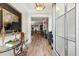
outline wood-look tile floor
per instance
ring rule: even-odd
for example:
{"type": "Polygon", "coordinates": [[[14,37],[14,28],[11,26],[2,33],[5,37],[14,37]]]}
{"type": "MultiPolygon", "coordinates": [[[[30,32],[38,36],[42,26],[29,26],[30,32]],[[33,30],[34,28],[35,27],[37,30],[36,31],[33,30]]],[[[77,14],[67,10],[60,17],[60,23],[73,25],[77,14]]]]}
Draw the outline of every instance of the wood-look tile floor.
{"type": "Polygon", "coordinates": [[[36,35],[36,33],[32,35],[32,43],[25,46],[29,47],[25,49],[23,49],[27,51],[26,55],[29,56],[51,56],[52,54],[52,50],[50,45],[49,44],[47,39],[46,39],[41,35],[37,33],[36,35]]]}

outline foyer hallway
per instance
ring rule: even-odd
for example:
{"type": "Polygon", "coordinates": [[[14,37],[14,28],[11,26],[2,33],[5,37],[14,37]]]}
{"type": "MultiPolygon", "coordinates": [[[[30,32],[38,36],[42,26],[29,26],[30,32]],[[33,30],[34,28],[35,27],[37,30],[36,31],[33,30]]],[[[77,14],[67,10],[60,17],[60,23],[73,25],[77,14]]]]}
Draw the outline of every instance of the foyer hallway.
{"type": "MultiPolygon", "coordinates": [[[[52,55],[52,51],[53,51],[51,48],[51,47],[48,42],[48,40],[43,37],[40,33],[36,33],[32,35],[32,43],[27,45],[28,46],[27,50],[27,54],[25,55],[30,56],[51,56],[52,55]]],[[[26,50],[26,49],[25,48],[25,50],[26,50]]]]}

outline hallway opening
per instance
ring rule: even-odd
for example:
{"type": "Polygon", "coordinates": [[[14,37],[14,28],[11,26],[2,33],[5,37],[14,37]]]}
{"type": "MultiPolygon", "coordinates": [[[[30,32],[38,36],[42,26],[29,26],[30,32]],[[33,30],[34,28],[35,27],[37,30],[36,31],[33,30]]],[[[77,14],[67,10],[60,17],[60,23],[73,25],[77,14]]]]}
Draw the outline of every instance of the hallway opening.
{"type": "MultiPolygon", "coordinates": [[[[53,47],[52,45],[53,42],[52,42],[52,38],[50,38],[50,32],[48,31],[48,20],[50,19],[48,17],[33,17],[31,18],[31,39],[32,39],[32,45],[34,45],[34,46],[32,46],[33,47],[33,51],[36,51],[32,53],[35,53],[34,55],[36,54],[36,55],[52,55],[53,47]],[[38,49],[36,50],[36,49],[38,49]],[[34,48],[35,47],[35,48],[34,48]],[[39,50],[39,51],[38,51],[39,50]],[[35,52],[36,52],[36,53],[35,52]],[[37,54],[38,53],[38,54],[37,54]]],[[[52,34],[52,33],[51,33],[52,34]]]]}

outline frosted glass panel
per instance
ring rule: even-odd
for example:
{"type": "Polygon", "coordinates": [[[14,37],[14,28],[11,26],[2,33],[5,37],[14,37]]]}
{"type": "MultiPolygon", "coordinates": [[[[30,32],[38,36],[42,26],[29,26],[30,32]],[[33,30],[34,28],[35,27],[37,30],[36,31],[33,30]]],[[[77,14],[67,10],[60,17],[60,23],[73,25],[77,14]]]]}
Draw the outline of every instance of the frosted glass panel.
{"type": "Polygon", "coordinates": [[[75,8],[75,3],[67,3],[66,7],[65,5],[61,3],[57,3],[56,6],[56,49],[57,51],[61,56],[66,55],[71,56],[75,56],[75,36],[76,38],[75,34],[76,28],[75,29],[76,24],[75,26],[76,22],[75,24],[76,21],[75,10],[74,6],[75,8]],[[67,9],[66,10],[70,12],[68,12],[66,13],[65,11],[65,6],[67,9]],[[67,41],[67,39],[68,39],[68,40],[67,41]]]}
{"type": "Polygon", "coordinates": [[[64,47],[64,38],[63,38],[56,36],[56,49],[58,53],[62,56],[65,54],[64,47]]]}
{"type": "Polygon", "coordinates": [[[68,11],[75,7],[75,3],[67,3],[67,11],[68,11]]]}
{"type": "Polygon", "coordinates": [[[75,41],[75,9],[71,10],[68,14],[67,12],[67,22],[68,28],[67,26],[68,32],[68,39],[75,41]]]}
{"type": "Polygon", "coordinates": [[[63,13],[64,15],[64,3],[57,3],[56,6],[56,18],[62,15],[63,13]]]}
{"type": "Polygon", "coordinates": [[[75,56],[75,42],[69,41],[68,42],[68,56],[75,56]]]}
{"type": "Polygon", "coordinates": [[[79,44],[78,46],[78,57],[79,55],[79,44]]]}
{"type": "Polygon", "coordinates": [[[60,17],[60,18],[56,20],[56,35],[64,37],[64,16],[60,17]]]}

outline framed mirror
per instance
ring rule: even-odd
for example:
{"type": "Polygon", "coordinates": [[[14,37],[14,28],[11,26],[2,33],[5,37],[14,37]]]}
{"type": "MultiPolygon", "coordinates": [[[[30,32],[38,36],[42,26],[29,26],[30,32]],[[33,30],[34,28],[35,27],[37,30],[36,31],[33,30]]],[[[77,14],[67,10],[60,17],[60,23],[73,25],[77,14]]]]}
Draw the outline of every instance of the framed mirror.
{"type": "Polygon", "coordinates": [[[0,12],[0,31],[3,27],[6,33],[12,33],[13,31],[20,32],[21,30],[21,13],[16,10],[13,8],[11,8],[13,7],[8,4],[4,3],[0,3],[1,8],[0,9],[1,9],[0,12]]]}

